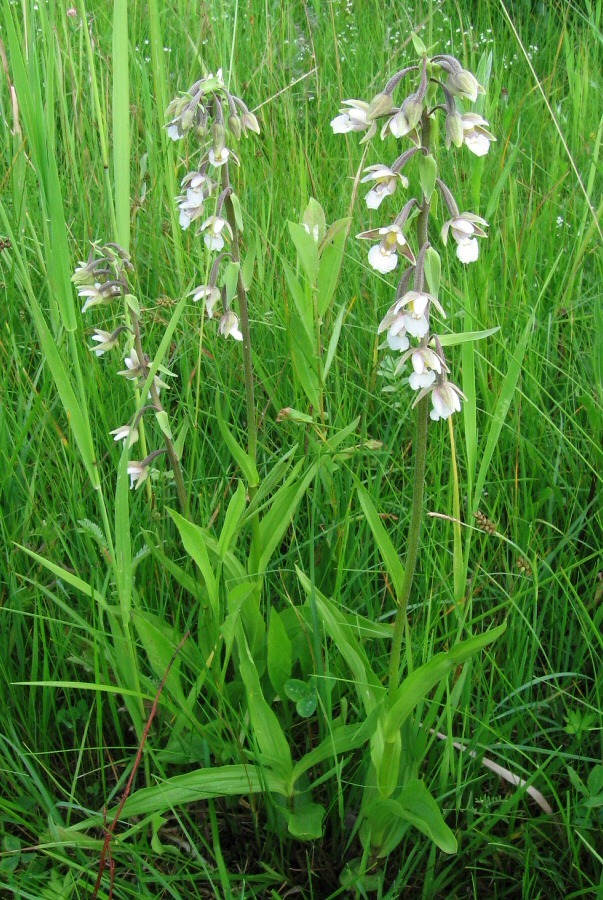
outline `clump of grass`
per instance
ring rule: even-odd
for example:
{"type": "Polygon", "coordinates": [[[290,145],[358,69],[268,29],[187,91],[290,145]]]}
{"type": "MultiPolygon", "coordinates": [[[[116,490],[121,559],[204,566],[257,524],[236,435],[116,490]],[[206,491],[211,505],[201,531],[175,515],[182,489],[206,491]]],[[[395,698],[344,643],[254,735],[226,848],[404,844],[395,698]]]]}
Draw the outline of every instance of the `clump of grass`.
{"type": "MultiPolygon", "coordinates": [[[[469,13],[427,3],[402,12],[399,4],[266,6],[250,0],[237,5],[206,3],[201,17],[179,1],[168,18],[155,1],[127,12],[96,3],[72,16],[47,5],[4,6],[0,34],[7,56],[2,92],[4,182],[0,206],[0,278],[5,288],[5,319],[0,336],[2,372],[0,505],[2,510],[1,770],[3,834],[0,885],[12,893],[86,895],[95,882],[103,829],[73,832],[73,826],[119,801],[165,664],[153,642],[196,628],[206,598],[166,507],[177,502],[167,478],[154,485],[155,503],[129,493],[125,467],[117,497],[118,452],[107,433],[130,414],[131,394],[93,360],[69,279],[75,261],[91,240],[128,238],[154,348],[159,346],[178,302],[196,282],[197,250],[177,221],[178,152],[165,134],[163,112],[175,91],[195,80],[201,57],[210,71],[225,63],[242,95],[261,101],[262,140],[248,157],[239,192],[246,215],[245,250],[255,247],[256,271],[252,325],[258,399],[258,470],[263,476],[293,443],[314,448],[312,426],[275,419],[281,409],[307,404],[291,360],[289,296],[283,262],[296,266],[285,218],[298,222],[310,196],[320,198],[328,223],[349,215],[358,232],[366,215],[344,201],[360,161],[355,143],[343,144],[328,131],[340,98],[373,94],[388,72],[408,58],[410,28],[425,21],[425,44],[450,41],[468,68],[476,69],[485,48],[494,54],[486,115],[498,140],[496,153],[466,181],[453,165],[447,182],[483,202],[473,206],[492,226],[482,262],[456,290],[462,330],[500,329],[485,353],[457,348],[452,360],[475,390],[475,404],[457,436],[459,496],[456,514],[447,435],[436,436],[428,458],[424,489],[432,517],[425,522],[426,551],[409,605],[414,650],[422,659],[457,636],[460,621],[476,629],[508,614],[508,633],[424,705],[423,715],[450,737],[446,743],[417,729],[413,739],[425,742],[425,770],[460,841],[459,855],[449,859],[421,841],[407,840],[385,869],[388,892],[451,897],[460,892],[563,896],[597,890],[600,882],[600,823],[592,812],[602,754],[600,521],[602,434],[600,217],[596,197],[601,135],[599,92],[601,7],[511,5],[508,18],[492,3],[469,13]],[[480,765],[483,754],[538,786],[554,809],[551,818],[480,765]],[[461,519],[467,581],[454,581],[455,518],[461,519]],[[116,583],[111,567],[130,540],[128,563],[116,583]],[[497,525],[494,534],[478,530],[477,510],[497,525]],[[477,759],[455,750],[452,738],[477,752],[477,759]],[[510,370],[518,390],[503,403],[510,370]]],[[[343,327],[326,385],[329,437],[362,416],[342,458],[325,446],[329,464],[297,507],[265,574],[263,603],[286,615],[302,598],[295,565],[343,612],[379,624],[365,649],[373,667],[386,670],[388,641],[382,636],[395,611],[390,585],[353,492],[355,474],[399,546],[408,525],[399,500],[409,481],[408,411],[402,397],[383,392],[373,324],[389,305],[388,286],[375,286],[359,250],[349,242],[333,308],[343,327]]],[[[266,896],[297,888],[307,897],[336,895],[340,860],[356,848],[349,840],[360,799],[361,754],[353,751],[331,786],[316,787],[315,800],[337,811],[324,838],[294,847],[280,837],[279,812],[258,798],[175,804],[172,814],[129,823],[113,848],[118,896],[266,896]]],[[[198,310],[186,304],[166,358],[179,375],[178,411],[193,436],[185,462],[198,522],[218,537],[239,476],[217,421],[216,392],[237,442],[244,443],[245,400],[238,347],[219,345],[198,327],[198,310]]],[[[184,691],[200,690],[189,744],[166,754],[180,706],[167,687],[138,778],[138,788],[214,763],[215,733],[230,753],[250,745],[250,726],[240,713],[242,686],[232,688],[214,717],[220,679],[211,671],[199,689],[195,651],[183,649],[179,677],[184,691]]],[[[347,677],[321,631],[310,626],[299,633],[309,660],[318,650],[337,693],[347,677]]],[[[315,744],[319,720],[296,718],[290,701],[295,760],[315,744]]]]}

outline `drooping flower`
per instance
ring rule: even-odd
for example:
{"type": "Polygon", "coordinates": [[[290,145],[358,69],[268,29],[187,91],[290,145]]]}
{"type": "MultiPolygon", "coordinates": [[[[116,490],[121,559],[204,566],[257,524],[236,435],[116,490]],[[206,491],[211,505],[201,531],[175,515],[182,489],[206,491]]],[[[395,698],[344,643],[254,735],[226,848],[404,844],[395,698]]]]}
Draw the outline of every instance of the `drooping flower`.
{"type": "Polygon", "coordinates": [[[483,156],[487,154],[491,142],[496,141],[496,138],[483,126],[488,126],[489,123],[479,114],[469,112],[462,115],[463,141],[470,151],[477,156],[483,156]]]}
{"type": "Polygon", "coordinates": [[[365,200],[368,208],[373,209],[378,209],[385,197],[394,193],[399,181],[406,189],[409,183],[407,178],[402,174],[394,172],[387,165],[380,164],[370,166],[365,169],[366,175],[361,180],[362,183],[373,181],[374,185],[366,196],[365,200]]]}
{"type": "Polygon", "coordinates": [[[127,467],[127,473],[130,477],[130,488],[137,490],[150,474],[150,468],[148,465],[144,465],[139,461],[129,461],[127,467]]]}
{"type": "Polygon", "coordinates": [[[137,428],[129,425],[123,425],[109,432],[114,437],[114,441],[117,442],[123,439],[124,445],[132,446],[138,439],[139,433],[137,428]]]}
{"type": "Polygon", "coordinates": [[[111,302],[117,296],[121,293],[122,286],[119,282],[111,281],[104,284],[96,281],[94,284],[81,287],[78,291],[78,296],[87,298],[81,310],[83,314],[90,308],[97,305],[105,305],[111,302]]]}
{"type": "Polygon", "coordinates": [[[463,212],[446,222],[442,228],[441,237],[446,246],[449,232],[457,243],[456,255],[462,263],[469,263],[477,260],[479,252],[477,237],[488,237],[482,226],[488,227],[486,220],[471,213],[463,212]]]}
{"type": "Polygon", "coordinates": [[[232,229],[228,221],[220,216],[211,216],[203,223],[199,229],[198,234],[203,234],[205,245],[211,250],[221,251],[225,245],[224,234],[232,241],[233,235],[232,229]]]}
{"type": "Polygon", "coordinates": [[[212,318],[215,305],[220,299],[221,295],[220,291],[216,286],[208,285],[200,285],[193,290],[188,296],[192,296],[193,302],[197,302],[200,300],[205,300],[206,311],[209,318],[212,318]]]}
{"type": "Polygon", "coordinates": [[[99,357],[105,353],[118,345],[119,329],[115,332],[111,333],[100,329],[94,329],[94,334],[91,335],[91,340],[97,342],[96,346],[89,347],[89,350],[93,352],[99,357]]]}
{"type": "Polygon", "coordinates": [[[209,151],[208,155],[209,161],[213,166],[218,167],[222,166],[227,162],[230,155],[229,149],[222,145],[217,151],[212,147],[209,151]]]}
{"type": "Polygon", "coordinates": [[[239,320],[235,313],[228,309],[221,317],[219,325],[219,333],[225,337],[231,336],[238,341],[243,341],[243,335],[239,328],[239,320]]]}
{"type": "Polygon", "coordinates": [[[387,340],[390,347],[396,350],[407,350],[409,346],[408,335],[421,339],[427,335],[429,330],[428,311],[429,305],[433,304],[441,315],[445,318],[445,313],[436,297],[425,292],[412,290],[407,292],[395,302],[385,315],[378,328],[378,333],[388,330],[387,340]]]}
{"type": "Polygon", "coordinates": [[[382,129],[381,136],[384,140],[388,132],[397,138],[408,136],[414,141],[416,141],[416,131],[421,119],[423,111],[423,104],[416,93],[410,95],[405,99],[400,108],[394,115],[387,120],[382,129]]]}
{"type": "Polygon", "coordinates": [[[367,139],[376,133],[376,124],[368,118],[368,114],[369,104],[363,101],[357,100],[347,100],[342,102],[344,107],[350,107],[340,109],[338,116],[333,119],[330,123],[334,133],[337,134],[368,130],[367,139]]]}
{"type": "Polygon", "coordinates": [[[130,380],[136,380],[146,376],[146,360],[144,363],[140,361],[136,349],[132,348],[129,354],[124,357],[126,369],[116,373],[130,380]]]}
{"type": "Polygon", "coordinates": [[[187,174],[182,180],[181,184],[186,193],[176,198],[180,214],[179,220],[182,228],[186,230],[190,224],[202,215],[205,200],[210,197],[216,185],[215,181],[202,171],[195,171],[187,174]]]}
{"type": "Polygon", "coordinates": [[[403,366],[409,357],[414,371],[409,378],[409,385],[414,390],[420,390],[436,382],[436,372],[439,376],[446,367],[438,353],[422,343],[421,345],[405,353],[396,368],[396,372],[403,366]]]}
{"type": "Polygon", "coordinates": [[[430,418],[434,421],[447,418],[455,412],[460,411],[462,393],[458,387],[448,381],[442,381],[431,390],[431,396],[433,408],[430,412],[430,418]]]}
{"type": "Polygon", "coordinates": [[[398,262],[398,253],[404,255],[411,263],[415,262],[414,254],[407,243],[400,226],[393,224],[388,226],[359,233],[356,237],[362,240],[379,240],[378,244],[371,248],[368,255],[369,262],[372,267],[383,274],[393,271],[396,267],[398,262]]]}

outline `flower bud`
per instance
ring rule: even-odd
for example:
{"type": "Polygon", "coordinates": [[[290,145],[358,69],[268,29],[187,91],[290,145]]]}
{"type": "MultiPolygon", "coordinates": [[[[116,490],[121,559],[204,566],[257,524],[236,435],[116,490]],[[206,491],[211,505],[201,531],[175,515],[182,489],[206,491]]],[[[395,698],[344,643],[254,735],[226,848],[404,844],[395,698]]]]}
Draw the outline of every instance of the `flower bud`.
{"type": "Polygon", "coordinates": [[[390,94],[382,92],[376,95],[370,102],[367,114],[367,119],[372,119],[387,115],[390,113],[393,107],[393,101],[390,94]]]}
{"type": "Polygon", "coordinates": [[[212,133],[213,149],[216,157],[220,157],[225,147],[225,133],[223,125],[215,122],[212,126],[212,133]]]}
{"type": "Polygon", "coordinates": [[[260,132],[260,128],[259,123],[257,118],[254,114],[247,110],[243,115],[242,120],[243,128],[244,132],[250,131],[259,134],[260,132]]]}
{"type": "Polygon", "coordinates": [[[242,125],[241,120],[236,114],[231,114],[228,118],[228,125],[229,129],[234,136],[236,140],[240,140],[242,129],[242,125]]]}
{"type": "Polygon", "coordinates": [[[469,100],[475,102],[479,93],[484,93],[484,89],[479,84],[474,75],[466,69],[462,69],[451,74],[448,79],[447,85],[452,94],[469,100]]]}
{"type": "Polygon", "coordinates": [[[458,112],[451,112],[446,117],[445,123],[446,137],[446,146],[450,148],[451,144],[457,147],[461,147],[464,139],[464,132],[462,118],[458,112]]]}
{"type": "Polygon", "coordinates": [[[188,132],[191,128],[193,124],[195,116],[195,109],[188,106],[183,112],[180,119],[180,130],[184,133],[188,132]]]}

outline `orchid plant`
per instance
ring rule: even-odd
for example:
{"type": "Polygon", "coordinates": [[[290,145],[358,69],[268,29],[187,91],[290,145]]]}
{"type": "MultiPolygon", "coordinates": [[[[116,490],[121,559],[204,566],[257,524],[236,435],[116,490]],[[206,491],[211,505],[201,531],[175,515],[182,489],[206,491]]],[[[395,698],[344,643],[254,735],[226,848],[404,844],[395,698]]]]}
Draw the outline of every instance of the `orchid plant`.
{"type": "Polygon", "coordinates": [[[367,167],[361,182],[370,185],[365,199],[368,209],[380,211],[402,194],[398,211],[384,217],[386,223],[358,233],[357,239],[373,242],[367,256],[370,267],[382,276],[396,271],[401,261],[406,264],[396,287],[394,301],[377,326],[377,332],[386,336],[385,346],[396,355],[393,369],[396,374],[411,368],[407,383],[416,396],[412,405],[417,408],[413,494],[404,568],[381,524],[367,494],[359,489],[361,502],[392,578],[397,608],[390,657],[386,710],[371,741],[372,768],[367,779],[359,826],[365,854],[354,870],[361,872],[394,848],[411,821],[432,838],[441,848],[451,853],[456,843],[435,807],[435,803],[417,777],[419,760],[413,757],[410,721],[406,721],[416,670],[400,684],[401,648],[407,625],[406,612],[414,578],[423,516],[428,422],[447,419],[460,410],[465,395],[449,377],[450,369],[442,347],[455,341],[439,337],[435,321],[447,318],[440,298],[441,256],[432,242],[430,223],[437,191],[450,217],[439,227],[442,244],[454,240],[457,258],[464,264],[474,263],[479,257],[479,240],[486,237],[487,222],[476,213],[461,211],[452,191],[441,176],[434,144],[436,118],[443,117],[445,149],[465,147],[476,156],[485,156],[494,139],[483,116],[465,109],[466,104],[475,103],[484,90],[475,77],[452,54],[429,55],[421,40],[412,36],[419,61],[398,71],[371,101],[346,100],[331,124],[335,134],[363,133],[362,144],[372,139],[379,131],[382,139],[397,138],[407,144],[390,164],[382,162],[367,167]],[[412,182],[420,187],[416,197],[404,196],[412,182]],[[419,797],[425,811],[432,810],[422,821],[418,814],[419,797]],[[405,709],[398,717],[392,711],[405,709]],[[402,91],[401,101],[393,98],[402,91]]]}

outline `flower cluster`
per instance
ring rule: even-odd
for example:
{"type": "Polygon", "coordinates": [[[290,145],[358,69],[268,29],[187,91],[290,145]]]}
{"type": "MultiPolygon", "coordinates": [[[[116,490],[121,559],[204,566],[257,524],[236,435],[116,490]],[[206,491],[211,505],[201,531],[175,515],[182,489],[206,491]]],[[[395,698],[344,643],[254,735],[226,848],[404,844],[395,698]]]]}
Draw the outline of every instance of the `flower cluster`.
{"type": "MultiPolygon", "coordinates": [[[[227,146],[227,133],[236,140],[251,133],[259,134],[259,121],[242,100],[226,88],[220,69],[215,76],[211,74],[195,82],[188,91],[173,100],[166,111],[168,136],[176,141],[186,136],[194,137],[200,144],[200,160],[197,168],[187,173],[181,181],[182,192],[176,199],[181,227],[186,230],[194,223],[198,224],[196,234],[202,236],[207,249],[221,254],[219,260],[229,256],[234,262],[238,252],[233,247],[234,235],[233,226],[235,217],[238,230],[242,231],[242,223],[234,211],[239,206],[230,183],[228,168],[231,161],[238,165],[239,161],[231,146],[227,146]],[[222,214],[228,202],[232,215],[222,214]],[[211,205],[209,213],[205,211],[209,201],[211,205]]],[[[209,283],[200,285],[190,293],[194,301],[204,300],[208,317],[213,317],[215,305],[223,300],[223,312],[218,329],[220,334],[242,340],[238,317],[231,309],[229,293],[218,287],[219,267],[214,264],[209,283]]]]}
{"type": "MultiPolygon", "coordinates": [[[[138,303],[129,290],[128,274],[133,270],[129,255],[118,244],[109,243],[102,245],[93,245],[87,261],[79,261],[71,280],[76,287],[79,297],[83,299],[82,314],[96,306],[107,306],[120,297],[125,305],[119,312],[126,315],[130,325],[123,324],[111,331],[95,327],[91,336],[93,344],[89,348],[98,358],[119,346],[121,336],[125,334],[129,339],[129,348],[124,357],[125,369],[117,373],[140,387],[147,381],[151,364],[148,356],[141,349],[138,303]]],[[[156,374],[152,380],[148,396],[153,404],[142,409],[130,424],[121,425],[109,432],[115,442],[122,441],[129,447],[138,441],[140,418],[148,408],[158,413],[164,412],[158,397],[161,391],[169,385],[156,374]]],[[[160,451],[156,451],[140,463],[129,463],[128,468],[132,487],[139,487],[150,473],[150,463],[160,451]],[[141,470],[135,473],[136,466],[141,470]]],[[[162,366],[158,366],[163,375],[174,375],[162,366]]]]}
{"type": "Polygon", "coordinates": [[[361,182],[371,184],[365,201],[369,209],[378,209],[399,189],[406,190],[410,183],[405,171],[418,163],[418,177],[421,189],[419,198],[410,198],[390,222],[359,233],[356,238],[375,242],[368,254],[368,263],[379,273],[386,274],[396,269],[401,256],[409,263],[398,284],[395,301],[379,324],[378,333],[386,333],[387,346],[401,355],[395,368],[398,373],[409,361],[413,370],[407,382],[418,395],[416,403],[429,393],[432,401],[431,418],[435,420],[448,417],[461,408],[462,392],[448,380],[448,369],[441,344],[431,327],[432,312],[445,319],[445,313],[438,299],[440,263],[439,255],[429,241],[427,224],[433,192],[439,191],[450,216],[441,227],[441,238],[444,246],[452,236],[458,260],[466,264],[476,261],[479,254],[479,239],[485,238],[488,222],[472,212],[461,212],[451,190],[438,176],[438,167],[431,148],[431,121],[437,115],[444,114],[446,148],[466,146],[476,156],[484,156],[495,138],[488,130],[488,123],[480,114],[464,110],[464,103],[475,103],[484,90],[473,75],[452,55],[428,56],[424,47],[418,46],[420,61],[395,74],[371,101],[347,100],[331,123],[334,133],[365,132],[361,142],[366,142],[380,130],[381,137],[407,138],[411,145],[390,165],[380,163],[369,166],[361,182]],[[408,226],[415,219],[420,243],[416,257],[408,240],[408,226]],[[394,104],[394,92],[407,81],[414,82],[399,106],[394,104]]]}

